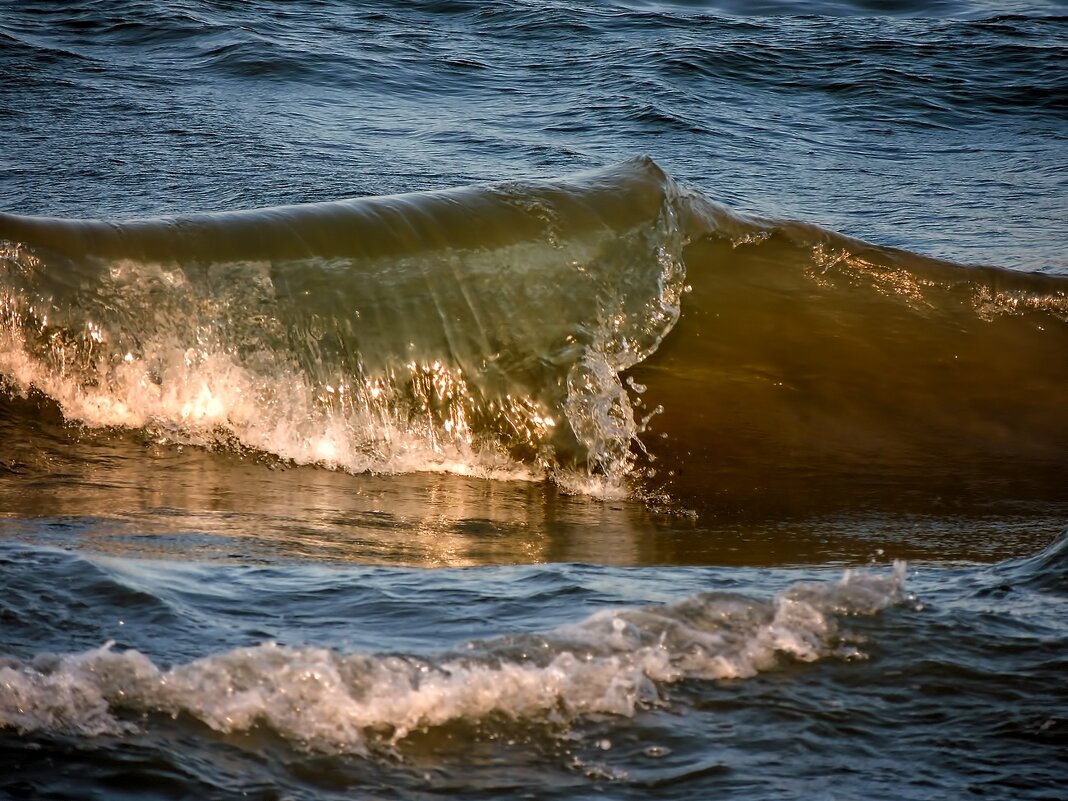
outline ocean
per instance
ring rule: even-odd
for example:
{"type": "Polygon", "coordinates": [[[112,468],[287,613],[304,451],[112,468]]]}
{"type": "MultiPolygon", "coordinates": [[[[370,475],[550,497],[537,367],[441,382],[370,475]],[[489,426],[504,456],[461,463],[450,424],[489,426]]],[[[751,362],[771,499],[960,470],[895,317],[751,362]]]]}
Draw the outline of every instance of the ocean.
{"type": "Polygon", "coordinates": [[[0,2],[0,798],[21,799],[1062,799],[1068,779],[1068,2],[693,0],[689,2],[484,0],[0,2]]]}

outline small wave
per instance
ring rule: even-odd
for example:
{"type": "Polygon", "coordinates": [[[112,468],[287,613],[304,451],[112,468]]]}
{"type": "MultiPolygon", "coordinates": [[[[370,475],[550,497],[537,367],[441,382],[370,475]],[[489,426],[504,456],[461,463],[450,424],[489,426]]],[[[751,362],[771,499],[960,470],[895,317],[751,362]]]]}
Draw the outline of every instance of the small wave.
{"type": "Polygon", "coordinates": [[[301,746],[328,752],[366,753],[375,743],[396,743],[414,732],[460,720],[479,721],[496,715],[562,726],[592,714],[632,716],[641,709],[661,703],[663,686],[684,680],[746,679],[788,660],[809,662],[828,657],[857,658],[864,656],[840,637],[836,618],[845,615],[871,615],[902,600],[905,566],[898,562],[890,573],[847,572],[838,582],[801,582],[770,600],[717,592],[700,594],[671,605],[600,611],[579,623],[541,635],[524,635],[468,644],[457,651],[434,658],[370,654],[346,654],[324,648],[260,644],[164,668],[136,650],[116,651],[111,643],[79,654],[43,655],[29,661],[10,659],[0,662],[0,725],[23,731],[62,731],[81,735],[122,734],[137,730],[132,720],[142,713],[187,714],[219,732],[242,732],[263,724],[301,746]]]}
{"type": "Polygon", "coordinates": [[[998,566],[995,572],[1005,581],[998,590],[1011,591],[1014,584],[1021,584],[1043,592],[1068,597],[1068,528],[1062,530],[1054,541],[1037,553],[1024,558],[1013,560],[998,566]]]}

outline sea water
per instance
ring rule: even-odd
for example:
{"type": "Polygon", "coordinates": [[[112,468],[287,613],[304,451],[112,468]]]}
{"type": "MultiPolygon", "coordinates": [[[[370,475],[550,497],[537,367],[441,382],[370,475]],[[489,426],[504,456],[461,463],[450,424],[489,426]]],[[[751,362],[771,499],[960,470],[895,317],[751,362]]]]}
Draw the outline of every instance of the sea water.
{"type": "Polygon", "coordinates": [[[0,796],[15,798],[798,798],[1060,798],[1068,775],[1068,539],[1068,299],[1064,5],[1057,3],[338,3],[197,3],[2,3],[0,20],[0,796]]]}

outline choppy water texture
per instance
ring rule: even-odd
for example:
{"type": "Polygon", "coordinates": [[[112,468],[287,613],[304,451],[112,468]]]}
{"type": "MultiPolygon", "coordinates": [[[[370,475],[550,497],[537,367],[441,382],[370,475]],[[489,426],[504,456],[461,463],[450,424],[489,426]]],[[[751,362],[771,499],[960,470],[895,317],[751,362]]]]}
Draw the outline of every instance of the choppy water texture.
{"type": "Polygon", "coordinates": [[[0,765],[0,796],[15,798],[415,798],[1059,798],[1068,779],[1068,576],[1064,532],[1068,517],[1068,94],[1068,7],[1061,3],[787,3],[302,3],[0,3],[0,765]]]}

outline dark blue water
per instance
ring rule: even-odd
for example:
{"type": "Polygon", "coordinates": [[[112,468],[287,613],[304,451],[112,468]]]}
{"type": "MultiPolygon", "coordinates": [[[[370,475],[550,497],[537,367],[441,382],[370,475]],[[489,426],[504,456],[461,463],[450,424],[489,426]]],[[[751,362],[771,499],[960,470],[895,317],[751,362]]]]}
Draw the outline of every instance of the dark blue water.
{"type": "MultiPolygon", "coordinates": [[[[299,562],[248,564],[90,555],[36,545],[4,545],[4,627],[8,653],[3,668],[6,774],[2,788],[11,797],[177,797],[194,791],[212,797],[503,797],[703,797],[712,792],[758,798],[827,796],[1056,798],[1065,773],[1064,738],[1064,541],[1033,558],[987,567],[937,565],[912,569],[901,593],[886,568],[843,580],[839,571],[821,569],[619,568],[561,564],[432,571],[299,562]]],[[[68,548],[77,548],[78,529],[93,522],[70,522],[68,548]]]]}
{"type": "Polygon", "coordinates": [[[72,216],[135,215],[269,205],[452,186],[478,181],[554,175],[643,153],[652,154],[670,173],[743,210],[805,219],[854,236],[960,261],[1063,270],[1065,154],[1064,3],[1038,3],[758,4],[612,4],[586,8],[568,3],[328,3],[224,4],[12,4],[4,14],[5,209],[72,216]]]}
{"type": "Polygon", "coordinates": [[[552,2],[0,2],[0,798],[735,798],[1058,799],[1068,783],[1068,481],[1068,288],[1068,5],[1062,2],[578,3],[552,2]],[[258,218],[192,215],[485,184],[494,187],[357,204],[348,235],[326,225],[333,207],[258,218]],[[168,222],[113,224],[28,223],[14,215],[168,222]],[[625,162],[591,178],[546,180],[625,162]]]}

